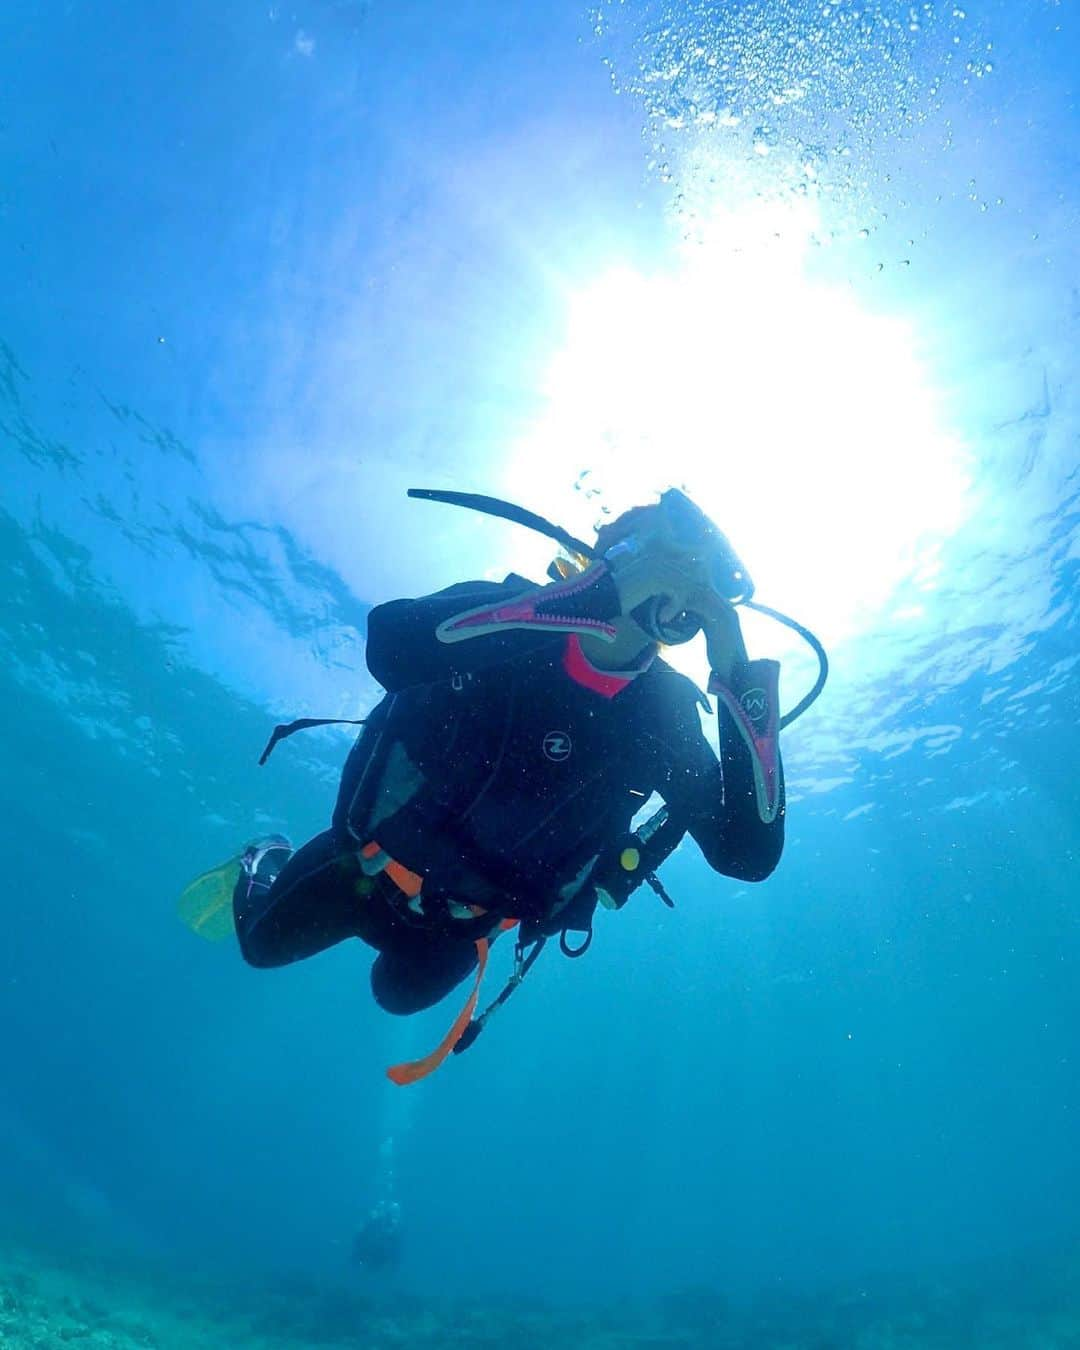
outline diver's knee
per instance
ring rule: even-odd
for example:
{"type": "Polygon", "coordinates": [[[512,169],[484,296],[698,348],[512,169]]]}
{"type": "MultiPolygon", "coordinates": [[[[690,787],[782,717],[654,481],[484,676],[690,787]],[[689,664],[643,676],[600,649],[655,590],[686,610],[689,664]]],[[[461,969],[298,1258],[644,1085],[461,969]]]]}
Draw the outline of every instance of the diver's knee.
{"type": "Polygon", "coordinates": [[[274,944],[261,936],[257,927],[246,931],[238,927],[237,934],[241,955],[246,964],[256,969],[267,969],[277,967],[288,963],[289,958],[276,949],[274,944]]]}
{"type": "Polygon", "coordinates": [[[395,1016],[409,1016],[430,1006],[437,1000],[426,996],[411,985],[400,963],[388,963],[381,954],[376,958],[371,971],[371,987],[375,1001],[382,1010],[395,1016]]]}
{"type": "Polygon", "coordinates": [[[383,1011],[396,1016],[410,1016],[432,1005],[432,1000],[419,998],[412,992],[393,985],[380,986],[373,981],[372,988],[376,1003],[383,1011]]]}

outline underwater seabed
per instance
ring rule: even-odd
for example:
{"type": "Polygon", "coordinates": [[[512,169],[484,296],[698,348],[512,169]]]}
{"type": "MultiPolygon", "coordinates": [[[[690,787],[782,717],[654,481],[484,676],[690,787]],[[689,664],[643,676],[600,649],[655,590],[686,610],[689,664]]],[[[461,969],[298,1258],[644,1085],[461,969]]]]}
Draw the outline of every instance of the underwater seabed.
{"type": "Polygon", "coordinates": [[[814,1294],[765,1293],[750,1306],[735,1308],[721,1295],[699,1287],[675,1291],[662,1298],[610,1307],[557,1307],[538,1300],[500,1300],[484,1293],[454,1301],[403,1292],[323,1287],[279,1276],[262,1284],[164,1268],[154,1270],[100,1262],[100,1255],[61,1258],[39,1248],[0,1243],[0,1347],[23,1350],[75,1345],[123,1350],[185,1350],[189,1347],[265,1348],[362,1347],[366,1350],[505,1350],[744,1350],[952,1350],[956,1346],[995,1350],[1080,1350],[1080,1252],[995,1271],[970,1272],[932,1281],[880,1281],[814,1294]]]}

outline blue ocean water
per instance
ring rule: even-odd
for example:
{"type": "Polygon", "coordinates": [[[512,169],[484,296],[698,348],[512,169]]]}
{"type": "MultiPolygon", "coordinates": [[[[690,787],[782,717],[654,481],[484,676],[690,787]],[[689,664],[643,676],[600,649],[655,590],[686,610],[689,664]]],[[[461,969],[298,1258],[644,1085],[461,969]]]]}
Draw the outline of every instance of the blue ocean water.
{"type": "MultiPolygon", "coordinates": [[[[0,10],[0,494],[3,918],[0,952],[0,1238],[254,1281],[288,1274],[354,1288],[351,1241],[370,1205],[391,1194],[404,1217],[399,1292],[615,1303],[696,1288],[740,1300],[967,1278],[988,1294],[1080,1251],[1077,733],[1080,269],[1080,22],[1068,0],[620,2],[520,5],[325,0],[150,6],[12,2],[0,10]],[[326,826],[349,736],[316,730],[255,765],[270,727],[293,716],[362,717],[379,693],[363,662],[370,606],[472,577],[544,571],[546,546],[512,527],[404,498],[409,485],[500,492],[579,531],[670,483],[685,483],[731,534],[771,602],[822,633],[834,665],[826,695],[785,737],[789,834],[781,868],[756,888],[715,876],[689,842],[664,866],[673,912],[646,891],[602,922],[585,961],[546,956],[475,1048],[422,1085],[396,1090],[383,1068],[436,1042],[458,1003],[400,1022],[372,1006],[366,950],[354,943],[284,971],[258,972],[182,928],[174,904],[185,882],[267,829],[304,839],[326,826]]],[[[748,619],[752,650],[781,655],[788,703],[812,679],[812,664],[783,631],[748,619]]]]}

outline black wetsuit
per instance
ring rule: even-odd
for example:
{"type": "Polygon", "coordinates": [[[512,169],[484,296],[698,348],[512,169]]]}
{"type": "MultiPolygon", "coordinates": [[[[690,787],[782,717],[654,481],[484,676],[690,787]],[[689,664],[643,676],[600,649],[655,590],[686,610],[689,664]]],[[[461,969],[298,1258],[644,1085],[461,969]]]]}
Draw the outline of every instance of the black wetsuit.
{"type": "MultiPolygon", "coordinates": [[[[387,692],[347,758],[332,827],[292,855],[271,886],[236,892],[237,929],[245,959],[260,967],[289,963],[356,935],[380,952],[371,974],[375,997],[389,1011],[408,1013],[437,1001],[469,973],[476,959],[475,938],[499,914],[554,932],[565,922],[555,911],[593,861],[627,833],[634,814],[655,790],[716,871],[743,880],[760,881],[775,868],[783,847],[783,802],[773,823],[763,824],[756,811],[750,755],[724,708],[720,708],[720,762],[701,731],[698,689],[659,658],[615,693],[608,677],[582,680],[580,647],[567,634],[510,629],[447,645],[436,637],[438,624],[472,607],[521,595],[532,583],[513,575],[502,583],[466,582],[430,597],[384,603],[369,615],[366,663],[387,692]],[[420,793],[370,828],[360,806],[367,769],[388,743],[399,745],[425,785],[420,793]],[[364,876],[357,853],[373,837],[394,860],[424,876],[423,915],[412,913],[389,875],[364,876]],[[482,905],[488,917],[476,920],[449,917],[448,899],[482,905]]],[[[619,604],[610,577],[600,577],[578,604],[596,619],[614,618],[619,604]]]]}

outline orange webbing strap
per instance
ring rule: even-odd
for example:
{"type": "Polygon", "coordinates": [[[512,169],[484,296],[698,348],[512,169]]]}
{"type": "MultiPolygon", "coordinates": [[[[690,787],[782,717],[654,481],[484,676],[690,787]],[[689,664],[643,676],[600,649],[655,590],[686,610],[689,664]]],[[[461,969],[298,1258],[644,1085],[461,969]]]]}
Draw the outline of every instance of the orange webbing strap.
{"type": "MultiPolygon", "coordinates": [[[[386,874],[408,899],[412,899],[419,895],[423,882],[423,877],[390,858],[383,869],[386,874]]],[[[382,851],[378,843],[373,841],[365,845],[361,851],[365,858],[373,857],[382,851]]]]}
{"type": "MultiPolygon", "coordinates": [[[[435,1071],[452,1052],[468,1026],[474,1013],[490,950],[490,940],[485,937],[476,940],[477,970],[472,990],[464,1006],[445,1037],[436,1049],[421,1059],[392,1066],[387,1071],[387,1075],[395,1084],[404,1085],[415,1082],[435,1071]]],[[[414,899],[422,891],[423,877],[393,859],[388,859],[382,870],[408,899],[414,899]]],[[[382,852],[380,845],[372,840],[361,849],[364,858],[372,858],[382,852]]],[[[513,919],[503,919],[499,925],[500,932],[514,927],[517,921],[513,919]]],[[[475,916],[482,916],[485,912],[480,906],[469,906],[475,916]]]]}
{"type": "MultiPolygon", "coordinates": [[[[392,1066],[387,1071],[388,1078],[397,1085],[409,1085],[435,1072],[449,1056],[469,1025],[474,1014],[490,951],[490,941],[487,937],[476,940],[475,944],[478,960],[476,975],[470,995],[447,1034],[437,1047],[427,1055],[417,1060],[392,1066]]],[[[499,925],[499,931],[506,931],[516,926],[516,919],[503,919],[499,925]]],[[[484,912],[474,905],[475,912],[484,912]]]]}
{"type": "Polygon", "coordinates": [[[475,943],[478,960],[476,975],[469,997],[446,1035],[435,1050],[420,1059],[395,1065],[387,1069],[387,1077],[397,1085],[411,1084],[431,1074],[448,1058],[470,1022],[477,1005],[480,988],[488,960],[490,945],[487,938],[479,938],[475,943]]]}

